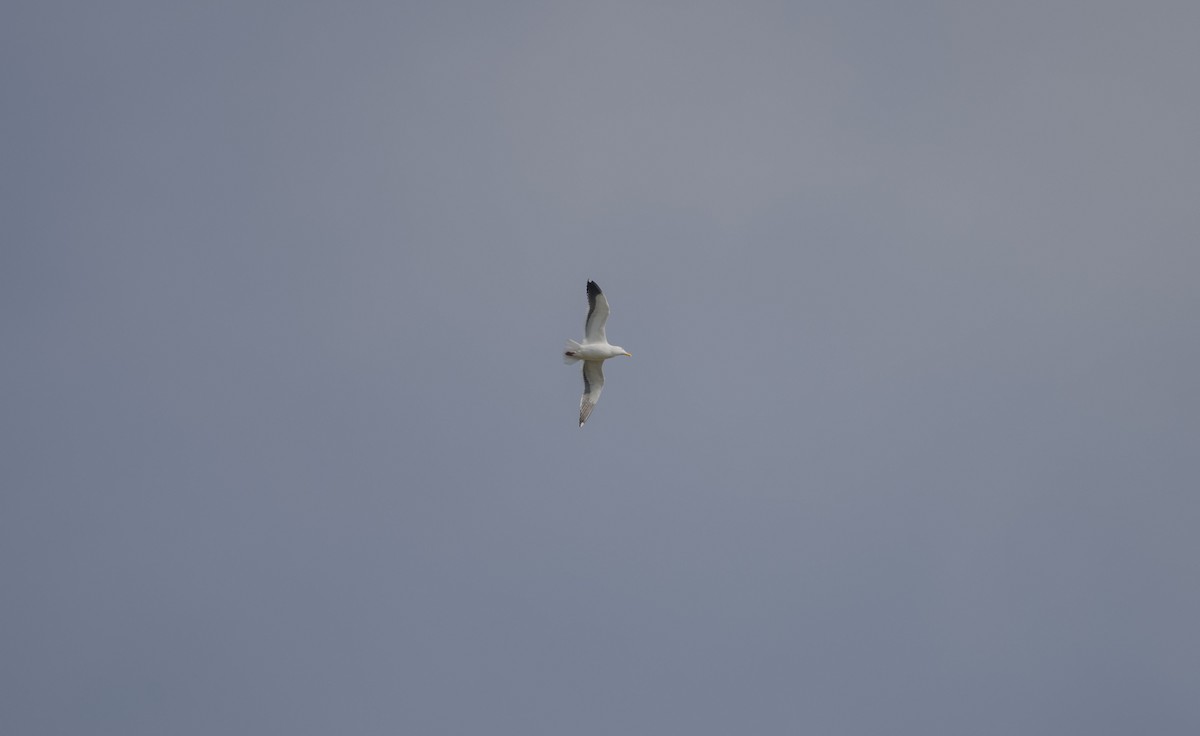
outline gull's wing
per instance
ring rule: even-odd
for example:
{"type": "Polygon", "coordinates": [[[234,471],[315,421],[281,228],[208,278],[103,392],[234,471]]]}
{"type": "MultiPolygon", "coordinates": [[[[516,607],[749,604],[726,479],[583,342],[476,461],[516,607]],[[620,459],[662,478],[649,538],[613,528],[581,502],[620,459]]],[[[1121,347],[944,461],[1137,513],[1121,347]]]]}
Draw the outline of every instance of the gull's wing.
{"type": "Polygon", "coordinates": [[[604,384],[604,379],[602,367],[603,361],[584,361],[582,372],[584,384],[584,389],[580,404],[579,426],[582,427],[597,403],[604,384]]]}
{"type": "Polygon", "coordinates": [[[589,309],[585,324],[584,343],[607,343],[605,332],[605,324],[610,312],[608,301],[598,286],[594,281],[588,281],[587,286],[589,309]]]}

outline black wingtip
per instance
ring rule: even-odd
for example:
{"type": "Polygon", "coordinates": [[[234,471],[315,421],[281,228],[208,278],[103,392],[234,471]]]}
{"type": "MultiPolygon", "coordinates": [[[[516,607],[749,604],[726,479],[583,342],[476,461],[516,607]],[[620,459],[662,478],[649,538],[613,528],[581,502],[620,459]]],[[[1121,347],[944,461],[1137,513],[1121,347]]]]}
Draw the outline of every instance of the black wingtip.
{"type": "Polygon", "coordinates": [[[600,287],[593,281],[589,280],[587,283],[587,292],[589,297],[593,297],[598,294],[602,293],[600,287]]]}

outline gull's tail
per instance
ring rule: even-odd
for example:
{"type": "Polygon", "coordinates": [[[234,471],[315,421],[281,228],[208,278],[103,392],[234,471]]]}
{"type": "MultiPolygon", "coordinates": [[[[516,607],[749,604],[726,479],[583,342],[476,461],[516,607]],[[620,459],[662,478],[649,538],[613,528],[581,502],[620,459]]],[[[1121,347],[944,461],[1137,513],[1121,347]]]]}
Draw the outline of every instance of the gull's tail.
{"type": "Polygon", "coordinates": [[[575,356],[581,347],[580,343],[573,340],[568,339],[566,345],[563,355],[564,363],[570,365],[582,359],[575,356]]]}

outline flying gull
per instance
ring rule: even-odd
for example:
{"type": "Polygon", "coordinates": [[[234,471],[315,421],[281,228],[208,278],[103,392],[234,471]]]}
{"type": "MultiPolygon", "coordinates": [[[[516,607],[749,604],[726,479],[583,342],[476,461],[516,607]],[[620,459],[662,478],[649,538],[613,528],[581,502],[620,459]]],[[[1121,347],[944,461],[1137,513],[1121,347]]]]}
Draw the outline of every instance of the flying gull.
{"type": "Polygon", "coordinates": [[[588,280],[587,287],[589,309],[585,324],[585,332],[583,342],[568,340],[563,361],[568,364],[583,360],[582,370],[584,389],[580,402],[579,427],[583,426],[597,403],[604,384],[603,361],[616,356],[632,356],[624,348],[609,344],[605,334],[605,324],[610,312],[608,300],[595,282],[588,280]]]}

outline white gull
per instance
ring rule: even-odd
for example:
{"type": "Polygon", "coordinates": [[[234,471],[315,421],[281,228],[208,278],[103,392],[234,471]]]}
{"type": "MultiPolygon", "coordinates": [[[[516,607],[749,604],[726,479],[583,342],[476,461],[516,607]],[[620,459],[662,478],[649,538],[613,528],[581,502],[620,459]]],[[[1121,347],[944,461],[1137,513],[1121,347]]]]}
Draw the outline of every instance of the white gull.
{"type": "Polygon", "coordinates": [[[603,361],[616,356],[632,356],[624,348],[609,344],[605,332],[605,326],[610,310],[607,299],[595,282],[588,280],[587,287],[589,309],[585,324],[585,332],[583,342],[568,340],[563,361],[569,365],[582,360],[584,364],[582,369],[584,388],[580,403],[579,426],[583,426],[598,401],[604,385],[603,361]]]}

